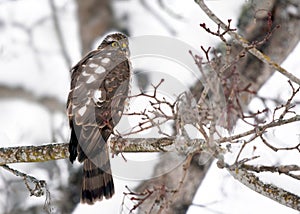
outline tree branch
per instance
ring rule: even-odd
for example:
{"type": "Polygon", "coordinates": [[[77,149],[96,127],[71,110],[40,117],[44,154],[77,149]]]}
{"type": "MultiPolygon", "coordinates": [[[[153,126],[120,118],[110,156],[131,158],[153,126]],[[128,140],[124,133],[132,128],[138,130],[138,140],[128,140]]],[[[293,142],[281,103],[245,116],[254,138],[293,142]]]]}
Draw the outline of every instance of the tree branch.
{"type": "Polygon", "coordinates": [[[235,135],[228,137],[221,138],[216,141],[220,143],[229,142],[233,142],[231,141],[237,140],[243,137],[253,134],[257,133],[260,130],[265,130],[269,128],[277,127],[290,123],[300,121],[300,115],[295,115],[295,116],[288,119],[271,121],[270,123],[260,126],[258,126],[248,131],[235,135]]]}
{"type": "Polygon", "coordinates": [[[63,56],[65,63],[67,67],[67,68],[71,68],[72,66],[71,60],[68,53],[67,54],[67,49],[66,45],[64,41],[63,34],[60,26],[59,21],[57,10],[55,6],[55,2],[54,0],[50,0],[48,1],[51,9],[53,22],[54,23],[55,31],[57,35],[57,38],[61,48],[61,52],[63,56]]]}
{"type": "Polygon", "coordinates": [[[65,103],[63,103],[56,98],[51,96],[43,95],[45,96],[38,96],[31,92],[21,87],[12,87],[4,85],[0,85],[0,98],[3,99],[24,99],[24,100],[37,103],[43,106],[49,110],[50,112],[57,111],[61,112],[65,112],[66,106],[65,108],[65,103]]]}
{"type": "Polygon", "coordinates": [[[253,173],[247,171],[247,170],[240,168],[231,167],[227,168],[231,175],[240,182],[256,192],[265,196],[283,205],[287,206],[296,210],[300,211],[300,197],[294,194],[276,186],[272,184],[267,184],[262,181],[253,173]]]}
{"type": "Polygon", "coordinates": [[[24,146],[14,147],[0,148],[0,165],[8,164],[12,163],[29,162],[41,162],[53,160],[63,159],[68,157],[69,156],[68,147],[68,143],[63,143],[65,144],[50,144],[39,146],[24,146]]]}
{"type": "MultiPolygon", "coordinates": [[[[0,165],[15,163],[26,162],[43,162],[53,160],[64,159],[69,157],[68,143],[60,143],[56,144],[49,144],[37,146],[24,146],[14,147],[0,148],[0,165]]],[[[176,151],[176,139],[172,138],[130,138],[124,139],[116,138],[112,138],[110,141],[111,148],[114,153],[127,152],[165,152],[176,151]]],[[[193,150],[201,150],[203,145],[203,140],[199,139],[200,140],[196,139],[189,142],[189,146],[196,148],[193,150]]]]}
{"type": "MultiPolygon", "coordinates": [[[[226,32],[238,42],[241,46],[247,50],[253,55],[263,62],[267,64],[274,69],[278,71],[292,81],[300,85],[300,79],[289,72],[274,61],[268,56],[264,54],[257,49],[252,45],[251,45],[249,41],[240,35],[235,32],[231,31],[226,32]]],[[[206,5],[203,0],[195,0],[195,1],[200,7],[210,18],[212,20],[224,30],[227,30],[227,25],[220,20],[206,5]]]]}

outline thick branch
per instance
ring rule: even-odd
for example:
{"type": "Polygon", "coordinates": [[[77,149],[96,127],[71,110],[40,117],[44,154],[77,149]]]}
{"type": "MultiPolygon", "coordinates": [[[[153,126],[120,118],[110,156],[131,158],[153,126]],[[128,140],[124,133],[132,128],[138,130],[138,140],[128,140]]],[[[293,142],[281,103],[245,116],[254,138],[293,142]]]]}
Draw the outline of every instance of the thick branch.
{"type": "MultiPolygon", "coordinates": [[[[68,147],[69,143],[62,143],[58,144],[51,144],[36,146],[24,146],[14,147],[0,148],[0,165],[8,164],[12,163],[29,162],[41,162],[53,160],[64,159],[69,157],[68,147]]],[[[165,152],[176,151],[175,145],[175,139],[171,138],[138,138],[124,139],[112,138],[110,141],[111,148],[115,153],[124,152],[165,152]]],[[[192,142],[189,142],[192,146],[199,150],[201,150],[203,144],[203,140],[192,140],[192,142]]]]}
{"type": "Polygon", "coordinates": [[[69,156],[68,147],[68,143],[63,143],[65,144],[50,144],[38,146],[24,146],[14,147],[0,148],[0,165],[8,164],[12,163],[29,162],[41,162],[53,160],[63,159],[68,157],[69,156]]]}
{"type": "Polygon", "coordinates": [[[261,194],[279,203],[294,209],[300,211],[300,200],[299,196],[296,195],[276,186],[271,184],[267,184],[262,181],[253,173],[247,172],[247,170],[241,169],[228,168],[228,170],[233,177],[248,187],[256,192],[261,194]]]}
{"type": "Polygon", "coordinates": [[[141,138],[123,139],[119,139],[114,138],[110,141],[111,147],[111,149],[115,152],[164,152],[174,150],[173,143],[174,143],[174,139],[170,138],[159,138],[161,139],[153,138],[141,138]]]}

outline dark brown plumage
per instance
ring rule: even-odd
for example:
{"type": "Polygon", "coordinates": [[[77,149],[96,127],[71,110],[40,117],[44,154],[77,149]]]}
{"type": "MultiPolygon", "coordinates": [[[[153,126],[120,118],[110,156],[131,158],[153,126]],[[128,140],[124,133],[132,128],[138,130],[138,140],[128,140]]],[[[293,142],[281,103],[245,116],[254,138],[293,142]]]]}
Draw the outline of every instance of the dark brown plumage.
{"type": "Polygon", "coordinates": [[[71,135],[69,147],[70,161],[73,163],[77,156],[79,162],[84,162],[83,167],[83,178],[82,185],[81,202],[91,204],[98,200],[102,200],[104,196],[107,200],[112,197],[114,193],[114,185],[111,171],[107,141],[121,117],[124,109],[125,101],[128,95],[130,74],[130,65],[129,58],[128,40],[126,36],[119,33],[107,35],[96,51],[95,50],[90,52],[72,68],[71,87],[67,104],[67,109],[71,131],[71,135]]]}

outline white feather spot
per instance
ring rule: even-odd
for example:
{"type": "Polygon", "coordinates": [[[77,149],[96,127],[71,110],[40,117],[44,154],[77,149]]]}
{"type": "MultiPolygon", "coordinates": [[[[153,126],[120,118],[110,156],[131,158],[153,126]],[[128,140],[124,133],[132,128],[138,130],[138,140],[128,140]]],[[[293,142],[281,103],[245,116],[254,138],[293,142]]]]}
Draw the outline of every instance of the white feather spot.
{"type": "Polygon", "coordinates": [[[106,39],[109,43],[110,42],[114,41],[114,38],[110,37],[106,37],[106,39]]]}
{"type": "Polygon", "coordinates": [[[82,116],[83,116],[83,115],[85,112],[87,108],[85,107],[87,106],[84,106],[78,110],[79,115],[82,116]]]}
{"type": "Polygon", "coordinates": [[[87,81],[86,83],[88,83],[88,84],[96,80],[94,76],[92,74],[87,81]]]}
{"type": "Polygon", "coordinates": [[[91,68],[95,68],[99,66],[98,65],[94,63],[90,63],[88,66],[91,68]]]}
{"type": "Polygon", "coordinates": [[[98,90],[94,91],[94,94],[93,99],[95,103],[99,102],[103,102],[102,95],[102,91],[101,90],[98,90]]]}
{"type": "Polygon", "coordinates": [[[81,86],[81,84],[77,84],[79,85],[76,85],[74,89],[72,91],[79,89],[81,86]]]}
{"type": "Polygon", "coordinates": [[[108,53],[105,55],[110,56],[111,56],[111,53],[108,53]]]}
{"type": "Polygon", "coordinates": [[[122,111],[118,111],[118,115],[121,116],[122,116],[122,111]]]}
{"type": "Polygon", "coordinates": [[[94,72],[99,74],[105,72],[105,68],[102,66],[97,66],[99,67],[95,70],[96,71],[94,72]]]}
{"type": "Polygon", "coordinates": [[[100,61],[104,64],[108,64],[110,61],[110,59],[108,58],[104,58],[100,61]]]}
{"type": "Polygon", "coordinates": [[[89,98],[86,103],[85,105],[89,105],[91,101],[90,98],[89,98]]]}
{"type": "Polygon", "coordinates": [[[82,73],[83,76],[88,76],[91,75],[87,73],[85,69],[82,73]]]}

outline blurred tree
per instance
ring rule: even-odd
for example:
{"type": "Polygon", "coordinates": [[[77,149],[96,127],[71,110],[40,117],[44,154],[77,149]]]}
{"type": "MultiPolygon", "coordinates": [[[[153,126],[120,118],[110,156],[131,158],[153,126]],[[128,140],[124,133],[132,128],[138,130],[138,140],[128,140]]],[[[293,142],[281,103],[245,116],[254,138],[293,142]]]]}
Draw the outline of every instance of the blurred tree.
{"type": "Polygon", "coordinates": [[[114,18],[112,7],[112,0],[87,0],[83,1],[81,0],[77,0],[79,26],[82,49],[82,55],[84,55],[91,50],[93,44],[95,40],[113,28],[114,18]]]}

